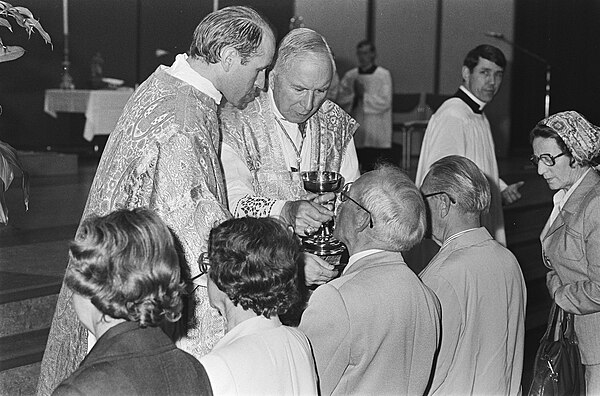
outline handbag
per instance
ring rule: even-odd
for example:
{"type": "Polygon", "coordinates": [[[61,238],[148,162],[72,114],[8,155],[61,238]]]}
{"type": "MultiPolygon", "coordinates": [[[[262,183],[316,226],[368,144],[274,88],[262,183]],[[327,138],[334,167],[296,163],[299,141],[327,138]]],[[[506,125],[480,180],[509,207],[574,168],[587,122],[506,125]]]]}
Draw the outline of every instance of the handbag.
{"type": "Polygon", "coordinates": [[[529,396],[585,395],[585,368],[582,364],[576,335],[574,329],[574,317],[572,313],[567,313],[554,302],[551,308],[546,332],[541,339],[536,355],[534,363],[533,379],[528,394],[529,396]]]}

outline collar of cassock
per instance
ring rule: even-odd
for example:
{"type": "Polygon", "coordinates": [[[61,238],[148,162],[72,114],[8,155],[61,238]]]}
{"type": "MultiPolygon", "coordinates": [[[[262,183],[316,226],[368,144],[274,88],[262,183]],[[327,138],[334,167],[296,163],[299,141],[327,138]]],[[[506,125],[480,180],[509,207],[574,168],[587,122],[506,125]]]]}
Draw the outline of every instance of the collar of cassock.
{"type": "Polygon", "coordinates": [[[452,96],[460,99],[464,102],[471,108],[474,113],[478,114],[482,114],[485,106],[484,102],[478,103],[465,88],[461,85],[460,89],[452,96]]]}

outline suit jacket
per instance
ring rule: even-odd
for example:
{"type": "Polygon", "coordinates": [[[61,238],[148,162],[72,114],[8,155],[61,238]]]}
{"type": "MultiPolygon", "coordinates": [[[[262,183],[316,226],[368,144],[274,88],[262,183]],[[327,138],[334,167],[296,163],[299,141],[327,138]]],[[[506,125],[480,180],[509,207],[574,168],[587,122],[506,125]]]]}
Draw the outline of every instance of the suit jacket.
{"type": "Polygon", "coordinates": [[[152,395],[212,395],[210,383],[203,366],[191,355],[177,348],[159,327],[140,328],[138,322],[124,322],[108,330],[97,342],[75,372],[58,386],[52,394],[57,396],[68,395],[141,395],[145,396],[152,395]]]}
{"type": "Polygon", "coordinates": [[[310,299],[299,326],[312,343],[320,382],[322,395],[337,394],[423,394],[429,381],[440,334],[440,320],[439,303],[431,290],[425,286],[405,263],[401,254],[385,251],[367,256],[352,264],[342,276],[316,289],[310,299]]]}
{"type": "Polygon", "coordinates": [[[442,307],[442,336],[440,350],[437,357],[430,395],[520,395],[524,345],[526,296],[526,288],[519,264],[512,253],[493,239],[484,226],[466,232],[452,239],[446,243],[419,276],[436,294],[442,307]]]}
{"type": "Polygon", "coordinates": [[[542,247],[545,265],[551,269],[547,276],[547,286],[556,303],[566,311],[575,314],[575,329],[579,341],[583,364],[600,364],[600,281],[600,175],[592,169],[583,179],[570,196],[542,240],[542,247]]]}

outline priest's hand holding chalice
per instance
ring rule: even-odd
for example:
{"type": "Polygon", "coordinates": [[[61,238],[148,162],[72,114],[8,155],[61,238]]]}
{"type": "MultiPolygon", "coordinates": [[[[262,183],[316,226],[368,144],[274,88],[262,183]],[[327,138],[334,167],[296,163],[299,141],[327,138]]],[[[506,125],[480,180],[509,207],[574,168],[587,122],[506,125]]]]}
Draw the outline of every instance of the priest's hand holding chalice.
{"type": "Polygon", "coordinates": [[[307,286],[316,286],[327,282],[339,274],[339,267],[340,255],[345,249],[343,245],[332,237],[332,226],[334,214],[333,205],[336,197],[335,193],[342,184],[343,177],[336,172],[328,172],[310,171],[299,174],[306,196],[299,200],[286,202],[281,212],[282,219],[293,227],[296,234],[303,240],[304,260],[304,279],[307,286]],[[330,244],[331,240],[336,241],[330,244]]]}
{"type": "MultiPolygon", "coordinates": [[[[318,194],[321,202],[328,210],[333,210],[335,198],[335,194],[330,194],[339,191],[343,178],[339,173],[326,171],[310,171],[308,172],[302,172],[301,176],[305,190],[318,194]],[[324,197],[327,201],[323,200],[324,197]]],[[[320,256],[327,256],[338,255],[344,252],[346,248],[340,241],[333,237],[334,220],[332,218],[325,222],[313,233],[309,233],[303,239],[303,247],[305,251],[320,256]]]]}

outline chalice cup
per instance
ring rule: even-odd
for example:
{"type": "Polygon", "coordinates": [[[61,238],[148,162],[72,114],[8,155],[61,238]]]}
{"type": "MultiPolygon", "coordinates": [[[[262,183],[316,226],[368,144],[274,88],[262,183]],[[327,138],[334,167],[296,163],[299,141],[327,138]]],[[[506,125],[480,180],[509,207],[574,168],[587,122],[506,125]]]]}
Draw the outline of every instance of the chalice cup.
{"type": "MultiPolygon", "coordinates": [[[[322,224],[316,233],[302,238],[302,244],[304,251],[321,256],[327,256],[342,254],[346,249],[345,245],[333,236],[334,219],[322,224]]],[[[305,190],[321,195],[339,190],[343,178],[339,173],[327,171],[309,171],[300,173],[305,190]]],[[[335,199],[327,203],[333,207],[335,199]]]]}

